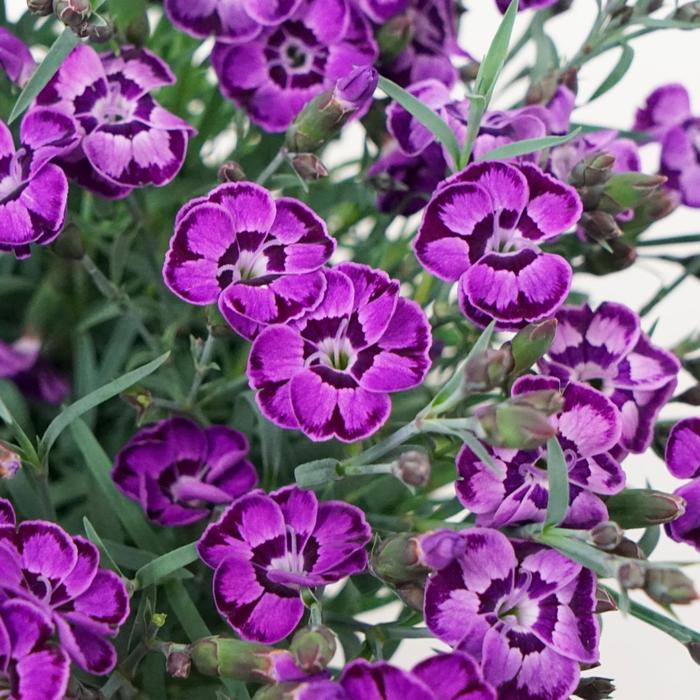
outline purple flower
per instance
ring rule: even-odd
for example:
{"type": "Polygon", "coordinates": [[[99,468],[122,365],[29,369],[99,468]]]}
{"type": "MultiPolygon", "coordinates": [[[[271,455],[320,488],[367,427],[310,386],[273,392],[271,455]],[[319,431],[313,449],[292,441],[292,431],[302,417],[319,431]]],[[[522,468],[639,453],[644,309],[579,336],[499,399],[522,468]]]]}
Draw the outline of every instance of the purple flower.
{"type": "Polygon", "coordinates": [[[287,322],[300,316],[308,309],[318,305],[326,287],[326,280],[319,268],[328,260],[335,248],[335,242],[328,234],[325,223],[305,204],[293,198],[273,199],[267,190],[252,182],[222,184],[206,197],[190,200],[178,213],[163,270],[165,283],[177,296],[193,304],[206,305],[218,302],[220,310],[233,329],[245,338],[253,339],[266,325],[287,322]]]}
{"type": "Polygon", "coordinates": [[[578,381],[592,383],[611,399],[619,409],[622,421],[621,447],[630,452],[644,452],[651,443],[654,423],[659,412],[672,395],[676,385],[680,364],[673,354],[652,344],[649,338],[641,331],[639,316],[625,305],[605,302],[594,313],[588,305],[563,307],[557,314],[557,331],[548,355],[542,365],[543,370],[558,377],[563,381],[578,381]]]}
{"type": "Polygon", "coordinates": [[[75,123],[72,118],[53,109],[39,109],[29,112],[23,119],[20,130],[20,148],[15,150],[11,133],[4,123],[0,120],[0,250],[13,251],[19,257],[28,257],[30,244],[48,244],[56,238],[63,226],[67,206],[68,186],[66,177],[62,170],[50,161],[73,148],[78,140],[75,123]]]}
{"type": "MultiPolygon", "coordinates": [[[[293,10],[283,22],[260,27],[258,34],[244,42],[217,41],[212,54],[212,60],[223,94],[238,106],[246,109],[251,119],[269,132],[285,131],[306,103],[326,90],[332,89],[336,82],[349,75],[354,67],[372,65],[377,55],[377,50],[367,21],[344,0],[304,0],[296,3],[277,3],[291,6],[293,10]]],[[[247,4],[269,5],[259,0],[247,4]]]]}
{"type": "Polygon", "coordinates": [[[247,438],[238,431],[222,426],[212,426],[204,429],[192,421],[182,418],[171,418],[143,428],[122,448],[116,457],[112,477],[118,487],[126,496],[139,503],[149,518],[162,525],[171,526],[187,525],[207,517],[213,505],[227,504],[252,489],[257,483],[257,475],[252,464],[245,458],[249,449],[247,438]]]}
{"type": "Polygon", "coordinates": [[[459,281],[459,299],[462,312],[481,327],[494,317],[498,327],[511,329],[546,318],[554,313],[568,295],[572,274],[569,263],[560,256],[541,252],[537,244],[554,239],[577,222],[582,210],[581,202],[574,189],[556,180],[531,164],[512,165],[501,162],[483,162],[470,166],[445,181],[426,207],[414,246],[418,259],[429,272],[446,281],[459,281]]]}
{"type": "Polygon", "coordinates": [[[325,292],[319,305],[312,311],[285,326],[279,325],[266,328],[253,343],[248,361],[248,377],[263,415],[281,427],[300,430],[312,440],[321,441],[335,437],[347,443],[371,436],[387,419],[392,408],[388,393],[409,389],[422,383],[430,366],[429,353],[431,341],[430,327],[422,310],[415,302],[399,297],[399,283],[379,270],[353,263],[345,263],[323,273],[326,281],[325,292]]]}
{"type": "MultiPolygon", "coordinates": [[[[530,9],[539,10],[554,5],[559,0],[519,0],[518,10],[522,11],[530,9]]],[[[500,12],[505,13],[510,4],[510,0],[495,0],[500,12]]]]}
{"type": "Polygon", "coordinates": [[[290,634],[301,620],[304,608],[300,593],[301,587],[326,585],[363,570],[368,566],[365,546],[372,535],[360,509],[346,503],[335,501],[318,502],[314,493],[290,485],[268,495],[258,490],[238,499],[227,509],[218,522],[208,526],[197,545],[201,560],[214,569],[213,592],[217,609],[242,638],[265,643],[275,643],[290,634]]]}
{"type": "Polygon", "coordinates": [[[700,552],[700,478],[695,478],[680,487],[673,494],[685,500],[685,512],[674,520],[665,524],[665,529],[668,535],[675,541],[689,544],[700,552]]]}
{"type": "Polygon", "coordinates": [[[37,105],[52,106],[75,118],[81,128],[82,138],[78,147],[60,160],[61,167],[82,186],[105,197],[118,198],[126,196],[133,188],[149,185],[161,186],[170,182],[180,170],[185,158],[188,140],[195,131],[186,122],[164,109],[150,96],[149,91],[175,82],[175,76],[160,58],[146,49],[125,48],[119,56],[107,53],[100,55],[88,45],[80,45],[73,50],[54,77],[37,98],[37,105]]]}
{"type": "Polygon", "coordinates": [[[8,521],[0,526],[0,600],[26,600],[36,605],[55,626],[61,646],[79,667],[92,674],[101,675],[109,673],[116,663],[116,650],[105,637],[114,637],[129,614],[129,598],[123,582],[114,572],[99,568],[99,552],[91,542],[80,536],[72,537],[56,524],[44,521],[26,521],[15,527],[15,518],[10,504],[4,501],[3,510],[8,521]]]}
{"type": "Polygon", "coordinates": [[[576,687],[579,677],[579,663],[595,663],[598,658],[599,627],[595,617],[595,575],[551,549],[519,543],[513,544],[500,532],[482,527],[462,532],[466,550],[461,557],[430,577],[426,586],[425,617],[429,629],[442,640],[480,660],[485,680],[495,686],[499,700],[565,700],[576,687]]]}
{"type": "Polygon", "coordinates": [[[24,86],[36,68],[36,64],[31,55],[27,46],[4,27],[0,27],[0,66],[6,73],[11,81],[15,83],[20,87],[24,86]]]}
{"type": "Polygon", "coordinates": [[[0,605],[0,686],[3,690],[3,695],[14,700],[62,700],[67,688],[70,672],[70,661],[61,648],[50,643],[53,635],[53,623],[44,611],[27,601],[19,599],[9,600],[5,599],[0,605]]]}
{"type": "MultiPolygon", "coordinates": [[[[583,384],[569,383],[563,391],[564,409],[552,418],[568,465],[570,490],[569,509],[563,524],[567,527],[587,529],[607,519],[607,509],[600,497],[618,493],[625,486],[625,475],[620,465],[609,452],[620,440],[621,420],[615,405],[599,392],[583,384]]],[[[495,527],[544,521],[548,502],[547,448],[531,450],[483,447],[492,458],[494,468],[484,463],[466,444],[457,456],[457,467],[460,478],[456,483],[457,496],[467,509],[477,514],[477,524],[495,527]]],[[[555,377],[525,376],[517,380],[513,387],[513,395],[520,395],[535,391],[559,389],[559,383],[555,377]]]]}
{"type": "Polygon", "coordinates": [[[37,336],[23,336],[12,344],[6,344],[0,341],[0,378],[11,379],[25,396],[31,399],[43,401],[55,405],[61,404],[70,392],[70,385],[66,378],[47,360],[40,356],[41,341],[37,336]]]}
{"type": "Polygon", "coordinates": [[[344,688],[346,700],[495,700],[496,694],[489,684],[484,682],[478,665],[467,653],[456,651],[452,653],[437,654],[420,663],[410,671],[403,670],[383,661],[371,663],[363,659],[356,659],[346,666],[339,680],[339,684],[344,688]]]}

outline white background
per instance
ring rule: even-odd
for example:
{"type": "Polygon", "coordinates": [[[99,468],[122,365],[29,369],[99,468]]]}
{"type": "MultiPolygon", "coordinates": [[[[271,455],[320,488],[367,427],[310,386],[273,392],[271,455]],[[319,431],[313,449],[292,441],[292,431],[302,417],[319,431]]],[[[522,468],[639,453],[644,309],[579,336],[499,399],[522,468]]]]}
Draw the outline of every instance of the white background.
{"type": "MultiPolygon", "coordinates": [[[[700,55],[700,32],[664,30],[636,40],[634,63],[620,84],[600,99],[586,106],[585,101],[608,74],[618,58],[616,50],[587,64],[579,76],[579,106],[573,120],[621,128],[631,128],[635,110],[656,86],[669,82],[684,82],[690,92],[696,114],[700,115],[700,79],[697,74],[700,55]]],[[[700,669],[678,643],[644,624],[616,613],[605,614],[601,651],[602,666],[589,674],[614,678],[618,689],[614,697],[618,700],[697,700],[700,696],[700,669]]],[[[639,259],[633,269],[600,278],[582,274],[575,279],[575,288],[590,293],[593,303],[609,300],[625,303],[637,309],[644,305],[661,286],[673,280],[681,272],[675,264],[639,259]]],[[[685,282],[655,310],[646,327],[658,316],[660,320],[655,333],[655,342],[670,347],[689,334],[700,332],[700,283],[694,279],[685,282]]],[[[591,25],[595,10],[595,0],[575,0],[571,10],[547,23],[547,30],[565,59],[575,53],[591,25]]],[[[476,57],[482,57],[501,19],[492,0],[474,0],[462,22],[461,44],[476,57]]],[[[625,465],[630,485],[643,487],[646,479],[656,488],[671,491],[681,484],[668,474],[662,462],[651,453],[628,458],[625,465]]],[[[700,211],[682,208],[653,228],[650,235],[700,232],[700,211]]],[[[700,556],[688,547],[673,543],[664,536],[654,555],[657,560],[689,561],[700,560],[700,556]]],[[[431,653],[440,644],[409,640],[403,644],[396,658],[399,663],[408,666],[431,653]]],[[[682,622],[700,630],[700,608],[699,604],[677,609],[682,622]]],[[[658,152],[654,146],[644,148],[645,171],[654,172],[658,162],[658,152]]],[[[9,18],[17,17],[25,5],[24,0],[8,0],[9,18]]],[[[664,416],[677,418],[694,410],[683,406],[670,406],[664,416]]],[[[391,620],[396,611],[392,608],[365,618],[374,622],[391,620]]],[[[674,246],[673,252],[680,254],[700,253],[700,245],[674,246]]],[[[530,18],[530,12],[518,16],[514,37],[518,36],[530,18]]],[[[700,587],[700,566],[686,569],[700,587]]],[[[518,94],[510,93],[499,106],[507,106],[518,94]]],[[[681,386],[685,388],[691,382],[684,376],[681,386]]],[[[653,605],[642,596],[639,601],[653,605]]]]}

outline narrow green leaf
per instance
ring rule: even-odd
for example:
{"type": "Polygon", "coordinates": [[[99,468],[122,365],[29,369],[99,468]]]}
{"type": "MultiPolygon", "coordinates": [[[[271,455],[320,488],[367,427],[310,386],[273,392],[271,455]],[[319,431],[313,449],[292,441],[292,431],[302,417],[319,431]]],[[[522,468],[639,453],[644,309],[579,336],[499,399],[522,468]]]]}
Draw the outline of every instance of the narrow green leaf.
{"type": "Polygon", "coordinates": [[[687,30],[700,29],[700,23],[673,19],[669,18],[664,19],[645,16],[637,16],[632,19],[631,23],[636,24],[655,29],[676,29],[687,30]]]}
{"type": "Polygon", "coordinates": [[[135,573],[135,578],[140,588],[158,584],[162,580],[182,568],[198,560],[198,554],[196,548],[196,543],[193,542],[178,548],[163,555],[143,566],[135,573]]]}
{"type": "Polygon", "coordinates": [[[493,473],[497,475],[500,473],[498,468],[491,456],[477,437],[469,431],[459,431],[460,437],[463,441],[482,463],[486,465],[493,473]]]}
{"type": "Polygon", "coordinates": [[[111,555],[109,550],[87,517],[83,517],[83,524],[87,538],[95,544],[100,550],[107,560],[111,568],[123,577],[125,576],[118,565],[111,555]]]}
{"type": "Polygon", "coordinates": [[[570,141],[576,137],[581,133],[581,129],[579,128],[567,134],[560,136],[550,136],[539,138],[527,139],[496,148],[480,156],[476,161],[495,160],[505,160],[527,154],[561,145],[570,141]]]}
{"type": "Polygon", "coordinates": [[[49,82],[58,70],[63,62],[70,53],[79,43],[79,38],[70,28],[66,28],[52,45],[43,61],[36,69],[20,94],[9,116],[8,123],[15,121],[30,105],[41,91],[49,82]]]}
{"type": "Polygon", "coordinates": [[[75,420],[88,411],[122,392],[154,372],[169,359],[170,353],[166,352],[155,360],[120,377],[88,394],[66,408],[50,423],[40,442],[40,451],[42,458],[46,456],[61,433],[75,420]]]}
{"type": "Polygon", "coordinates": [[[303,488],[314,488],[339,479],[341,477],[338,471],[339,460],[331,458],[326,458],[305,463],[300,465],[295,468],[295,478],[298,485],[303,488]]]}
{"type": "Polygon", "coordinates": [[[501,21],[500,25],[480,66],[475,83],[475,89],[476,93],[485,97],[487,106],[499,75],[505,62],[519,4],[519,0],[512,0],[501,21]]]}
{"type": "Polygon", "coordinates": [[[565,518],[569,503],[569,491],[568,468],[563,451],[556,437],[548,439],[547,448],[548,501],[547,505],[546,520],[546,525],[557,525],[565,518]]]}
{"type": "Polygon", "coordinates": [[[608,92],[619,83],[628,71],[634,59],[634,49],[628,44],[622,44],[622,52],[618,61],[612,70],[591,96],[588,101],[589,103],[593,101],[608,92]]]}
{"type": "Polygon", "coordinates": [[[567,536],[562,530],[545,528],[542,532],[535,536],[535,540],[552,547],[568,557],[602,577],[616,577],[617,570],[614,557],[600,550],[577,538],[567,536]]]}
{"type": "Polygon", "coordinates": [[[455,136],[451,128],[435,112],[394,82],[384,77],[379,77],[379,86],[387,95],[396,101],[430,131],[435,137],[447,150],[456,166],[458,162],[460,150],[455,136]]]}
{"type": "Polygon", "coordinates": [[[646,528],[642,536],[638,542],[639,547],[648,558],[653,553],[660,539],[661,533],[661,529],[659,525],[653,525],[646,528]]]}

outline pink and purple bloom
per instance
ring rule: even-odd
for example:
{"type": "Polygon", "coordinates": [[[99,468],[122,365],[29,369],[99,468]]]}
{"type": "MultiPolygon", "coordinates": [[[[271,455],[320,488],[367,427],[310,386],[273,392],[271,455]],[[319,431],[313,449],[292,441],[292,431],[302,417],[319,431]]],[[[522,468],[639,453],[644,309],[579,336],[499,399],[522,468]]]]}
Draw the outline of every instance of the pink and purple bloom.
{"type": "Polygon", "coordinates": [[[326,290],[326,279],[319,268],[328,260],[335,249],[335,242],[328,233],[325,223],[306,205],[293,198],[274,199],[264,187],[248,182],[223,184],[212,191],[208,196],[191,200],[178,213],[163,270],[164,280],[173,293],[191,304],[206,305],[218,302],[219,309],[233,329],[245,338],[252,339],[267,325],[289,322],[319,304],[326,290]]]}
{"type": "Polygon", "coordinates": [[[219,40],[212,53],[212,62],[219,79],[222,93],[240,107],[245,109],[252,120],[268,132],[285,131],[305,105],[316,96],[334,87],[336,82],[348,76],[355,67],[372,65],[378,53],[369,24],[346,0],[304,0],[300,2],[278,2],[276,11],[270,12],[269,3],[247,2],[248,7],[254,5],[275,17],[284,15],[284,21],[262,22],[257,33],[245,40],[219,40]],[[280,13],[282,4],[287,9],[280,13]]]}
{"type": "MultiPolygon", "coordinates": [[[[569,510],[563,523],[565,527],[588,529],[608,518],[607,508],[600,497],[619,493],[625,486],[625,473],[609,451],[616,447],[621,433],[621,421],[615,405],[601,393],[584,384],[572,382],[563,391],[563,410],[552,418],[569,468],[569,510]]],[[[544,521],[548,502],[547,451],[545,447],[534,450],[519,450],[482,445],[492,459],[493,466],[485,464],[466,444],[457,456],[457,467],[460,478],[456,483],[457,496],[466,508],[476,514],[477,525],[500,527],[544,521]]],[[[552,377],[526,376],[514,383],[513,394],[520,395],[535,391],[560,389],[559,381],[552,377]]]]}
{"type": "Polygon", "coordinates": [[[299,623],[305,611],[300,592],[302,587],[323,586],[364,570],[367,565],[366,543],[371,539],[371,531],[360,509],[347,503],[336,501],[319,502],[313,492],[289,486],[268,494],[257,491],[241,497],[228,508],[217,522],[208,526],[197,545],[200,558],[215,571],[213,581],[213,595],[218,610],[234,630],[244,639],[266,643],[275,643],[289,635],[299,623]]]}
{"type": "Polygon", "coordinates": [[[413,301],[399,297],[399,282],[391,279],[382,271],[354,263],[345,263],[323,272],[326,282],[322,300],[317,307],[300,318],[287,324],[268,327],[253,341],[248,364],[248,376],[262,414],[281,427],[300,430],[313,441],[323,441],[333,437],[346,442],[363,439],[376,431],[388,419],[391,408],[389,393],[411,389],[422,382],[430,366],[429,352],[431,343],[430,326],[421,308],[413,301]]]}
{"type": "Polygon", "coordinates": [[[661,409],[671,397],[676,387],[680,363],[673,354],[652,344],[650,339],[641,329],[639,316],[626,306],[606,301],[594,311],[587,305],[563,307],[557,314],[557,331],[548,355],[541,364],[543,371],[558,377],[562,382],[575,381],[589,383],[606,395],[618,408],[622,422],[620,445],[625,451],[642,453],[652,441],[654,424],[661,409]]]}
{"type": "Polygon", "coordinates": [[[26,521],[16,526],[14,512],[8,501],[2,501],[3,524],[0,524],[0,601],[17,600],[27,601],[40,609],[57,632],[60,645],[76,664],[89,673],[100,675],[108,674],[116,665],[116,650],[106,637],[114,637],[129,615],[129,598],[125,585],[119,576],[111,571],[99,568],[99,551],[91,542],[81,536],[71,536],[56,524],[44,521],[26,521]]]}
{"type": "Polygon", "coordinates": [[[668,84],[658,88],[650,94],[643,108],[638,109],[634,129],[646,131],[661,143],[661,161],[660,172],[668,178],[666,185],[680,193],[682,202],[690,207],[700,207],[700,118],[692,116],[689,95],[685,87],[680,84],[668,84]]]}
{"type": "Polygon", "coordinates": [[[257,475],[253,466],[246,458],[249,448],[248,441],[242,433],[224,426],[215,425],[205,429],[189,419],[177,417],[158,422],[141,429],[117,454],[112,474],[115,484],[129,498],[139,503],[150,520],[165,526],[182,526],[196,522],[208,516],[215,505],[229,504],[238,497],[250,491],[257,483],[257,475]]]}
{"type": "Polygon", "coordinates": [[[17,257],[28,257],[31,244],[45,245],[53,241],[61,231],[65,220],[68,192],[68,183],[64,172],[51,161],[74,148],[78,140],[75,121],[70,117],[52,109],[34,109],[23,118],[20,130],[20,147],[15,149],[11,133],[4,123],[0,120],[0,250],[14,252],[17,257]]]}
{"type": "Polygon", "coordinates": [[[37,105],[52,107],[74,117],[79,125],[82,137],[78,146],[58,161],[62,168],[83,187],[105,197],[122,198],[134,188],[149,185],[164,186],[176,176],[184,162],[188,141],[195,131],[189,124],[160,106],[150,95],[149,91],[175,82],[175,77],[165,62],[147,49],[124,48],[119,56],[110,53],[100,54],[86,44],[76,47],[37,98],[37,105]]]}
{"type": "Polygon", "coordinates": [[[0,67],[7,75],[11,81],[21,87],[25,85],[36,68],[36,64],[29,50],[25,44],[4,27],[0,27],[0,67]]]}
{"type": "Polygon", "coordinates": [[[446,180],[427,205],[414,245],[417,258],[428,271],[446,281],[459,282],[459,302],[464,315],[482,327],[495,318],[498,328],[516,329],[527,323],[544,319],[552,315],[566,299],[571,285],[572,272],[569,263],[563,257],[540,251],[539,244],[556,238],[576,223],[582,212],[581,202],[575,190],[546,174],[532,164],[515,165],[494,161],[474,164],[446,180]]]}
{"type": "Polygon", "coordinates": [[[485,680],[495,687],[499,700],[566,700],[579,683],[579,663],[597,663],[598,656],[599,626],[594,614],[596,581],[593,573],[550,549],[523,543],[511,543],[505,535],[493,529],[477,528],[460,533],[465,545],[462,555],[428,578],[425,600],[425,616],[428,627],[434,634],[454,648],[467,652],[480,661],[485,680]]]}

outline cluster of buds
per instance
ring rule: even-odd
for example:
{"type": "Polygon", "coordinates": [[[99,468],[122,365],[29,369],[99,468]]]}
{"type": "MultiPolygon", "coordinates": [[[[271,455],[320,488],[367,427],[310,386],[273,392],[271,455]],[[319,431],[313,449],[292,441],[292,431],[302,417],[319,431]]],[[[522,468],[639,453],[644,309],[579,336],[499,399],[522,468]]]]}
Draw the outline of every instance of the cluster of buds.
{"type": "Polygon", "coordinates": [[[672,16],[673,19],[685,22],[696,23],[700,22],[700,2],[694,1],[695,2],[690,2],[677,7],[672,16]]]}
{"type": "Polygon", "coordinates": [[[564,71],[555,70],[548,73],[538,80],[530,84],[526,93],[525,100],[526,104],[531,105],[539,104],[546,106],[555,95],[559,86],[563,85],[575,94],[578,92],[578,76],[576,68],[571,68],[564,71]]]}
{"type": "Polygon", "coordinates": [[[27,0],[27,7],[32,14],[43,16],[55,15],[58,20],[80,37],[100,44],[111,39],[114,33],[113,27],[101,17],[93,14],[92,4],[91,0],[27,0]]]}

